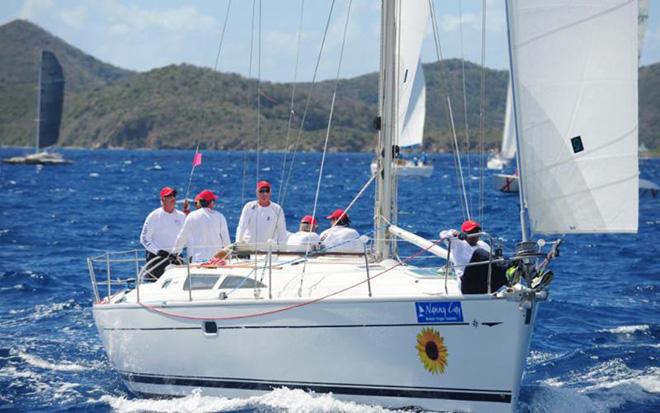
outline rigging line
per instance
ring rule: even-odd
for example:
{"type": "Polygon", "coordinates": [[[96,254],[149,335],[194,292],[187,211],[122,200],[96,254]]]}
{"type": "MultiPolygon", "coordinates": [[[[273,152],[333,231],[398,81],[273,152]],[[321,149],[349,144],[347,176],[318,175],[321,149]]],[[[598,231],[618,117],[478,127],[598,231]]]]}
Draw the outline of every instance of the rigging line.
{"type": "Polygon", "coordinates": [[[324,168],[325,161],[334,111],[338,86],[340,78],[340,72],[342,64],[348,26],[350,19],[352,0],[349,0],[344,29],[337,70],[331,104],[326,131],[323,151],[321,161],[313,207],[312,216],[315,217],[317,208],[320,189],[324,168]]]}
{"type": "MultiPolygon", "coordinates": [[[[251,25],[250,34],[251,32],[250,41],[249,66],[247,82],[247,104],[248,108],[252,106],[251,91],[252,64],[253,62],[254,34],[254,26],[255,14],[256,0],[252,0],[252,8],[251,25]]],[[[248,152],[246,147],[243,154],[243,168],[242,181],[241,200],[241,204],[245,204],[245,186],[247,174],[247,160],[248,152]]]]}
{"type": "Polygon", "coordinates": [[[331,4],[326,23],[322,40],[317,59],[310,89],[305,105],[294,148],[286,181],[284,185],[281,205],[284,205],[289,182],[291,178],[296,156],[298,146],[302,138],[303,129],[313,93],[316,86],[316,80],[321,59],[327,36],[335,3],[335,0],[333,0],[331,4]]]}
{"type": "Polygon", "coordinates": [[[479,222],[484,225],[485,191],[485,173],[486,163],[485,140],[485,101],[486,73],[485,60],[486,38],[486,14],[487,10],[486,0],[482,0],[482,23],[481,56],[481,70],[480,97],[480,138],[479,143],[480,163],[479,168],[480,172],[479,187],[479,205],[478,210],[479,222]]]}
{"type": "Polygon", "coordinates": [[[460,45],[461,67],[463,102],[464,115],[465,151],[467,164],[468,186],[468,201],[471,201],[468,205],[468,212],[469,210],[469,206],[472,202],[472,182],[469,178],[471,173],[470,144],[470,140],[468,122],[468,115],[467,100],[466,87],[465,64],[464,52],[463,33],[463,23],[462,0],[459,0],[459,31],[460,45]]]}
{"type": "Polygon", "coordinates": [[[292,87],[289,117],[287,125],[284,156],[282,164],[281,178],[278,193],[278,203],[281,202],[281,198],[284,179],[289,148],[289,142],[291,127],[294,115],[294,106],[299,62],[303,23],[305,0],[301,0],[300,14],[297,38],[296,57],[292,87]]]}
{"type": "MultiPolygon", "coordinates": [[[[448,80],[446,83],[446,94],[448,122],[451,127],[452,135],[453,139],[452,143],[454,147],[454,158],[455,168],[457,172],[457,179],[459,188],[461,188],[464,202],[461,205],[463,215],[463,219],[469,219],[470,216],[465,192],[465,188],[460,157],[460,153],[454,126],[451,100],[450,95],[450,86],[448,80]]],[[[433,36],[439,69],[441,73],[440,79],[449,79],[443,68],[441,64],[444,59],[443,58],[438,35],[439,31],[437,25],[437,21],[435,13],[435,8],[432,0],[429,0],[429,4],[431,13],[431,19],[434,37],[433,36]]]]}
{"type": "Polygon", "coordinates": [[[229,15],[231,6],[232,0],[229,0],[228,3],[225,18],[222,29],[221,34],[218,50],[215,61],[214,67],[214,71],[218,70],[217,69],[221,53],[223,43],[229,15]]]}
{"type": "Polygon", "coordinates": [[[261,39],[262,41],[262,1],[258,0],[258,18],[257,57],[257,114],[256,131],[257,135],[256,150],[256,162],[255,187],[258,181],[259,183],[260,161],[261,130],[261,68],[262,46],[261,39]]]}

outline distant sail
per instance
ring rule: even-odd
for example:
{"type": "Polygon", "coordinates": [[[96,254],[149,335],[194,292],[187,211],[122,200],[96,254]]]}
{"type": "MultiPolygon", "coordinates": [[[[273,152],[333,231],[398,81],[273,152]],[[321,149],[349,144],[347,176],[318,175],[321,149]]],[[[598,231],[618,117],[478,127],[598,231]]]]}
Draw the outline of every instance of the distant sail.
{"type": "Polygon", "coordinates": [[[410,147],[422,144],[426,111],[426,89],[424,73],[421,61],[419,61],[408,104],[406,116],[403,125],[399,125],[401,130],[399,136],[399,146],[404,147],[410,147]]]}
{"type": "Polygon", "coordinates": [[[58,142],[63,106],[63,99],[65,82],[62,68],[56,56],[50,51],[43,50],[41,56],[41,64],[39,80],[40,83],[38,113],[38,136],[37,149],[47,147],[53,145],[58,142]]]}
{"type": "Polygon", "coordinates": [[[515,128],[512,105],[512,91],[510,81],[509,83],[507,93],[505,120],[502,139],[501,153],[502,159],[511,160],[515,157],[516,151],[516,145],[515,128]]]}
{"type": "Polygon", "coordinates": [[[397,126],[399,135],[396,143],[402,147],[420,144],[422,140],[425,111],[425,82],[423,76],[423,71],[420,59],[421,50],[430,14],[429,1],[421,0],[416,0],[415,6],[398,8],[400,14],[398,18],[400,26],[399,35],[397,42],[397,50],[399,55],[398,104],[397,126]],[[421,117],[421,128],[419,125],[421,117]]]}
{"type": "Polygon", "coordinates": [[[638,227],[638,97],[637,93],[638,5],[636,1],[624,0],[575,1],[571,0],[527,0],[508,2],[515,95],[520,148],[518,150],[521,177],[532,231],[536,233],[579,233],[636,232],[638,227]]]}

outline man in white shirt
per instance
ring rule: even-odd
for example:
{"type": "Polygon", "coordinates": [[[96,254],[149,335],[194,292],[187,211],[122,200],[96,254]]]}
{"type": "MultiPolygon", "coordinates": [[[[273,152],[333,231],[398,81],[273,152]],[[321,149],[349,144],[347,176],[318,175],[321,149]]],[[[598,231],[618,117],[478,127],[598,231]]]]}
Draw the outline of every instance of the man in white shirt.
{"type": "Polygon", "coordinates": [[[364,245],[360,239],[359,233],[354,229],[349,227],[351,222],[348,214],[341,209],[336,209],[327,217],[331,222],[331,227],[323,231],[320,235],[322,245],[329,253],[336,252],[350,252],[357,253],[364,252],[364,245]]]}
{"type": "Polygon", "coordinates": [[[320,236],[316,232],[318,226],[317,221],[312,215],[305,215],[300,222],[299,231],[293,234],[288,237],[287,244],[290,245],[310,247],[318,245],[320,242],[320,236]]]}
{"type": "Polygon", "coordinates": [[[176,237],[183,225],[185,218],[184,214],[176,209],[176,200],[177,190],[166,186],[160,192],[161,207],[154,210],[148,215],[144,222],[141,233],[140,241],[146,250],[146,261],[149,262],[158,256],[162,259],[154,261],[159,264],[148,271],[153,278],[159,278],[163,273],[166,267],[171,262],[167,259],[173,248],[176,237]]]}
{"type": "Polygon", "coordinates": [[[460,284],[466,267],[464,266],[470,262],[475,251],[480,248],[490,253],[490,246],[485,242],[480,240],[477,234],[482,231],[478,222],[471,220],[466,220],[461,227],[461,231],[463,235],[454,229],[445,230],[440,232],[440,237],[447,245],[451,242],[450,260],[453,265],[454,270],[458,277],[460,284]]]}
{"type": "Polygon", "coordinates": [[[200,207],[187,216],[183,226],[176,239],[174,249],[178,252],[182,250],[184,246],[188,248],[188,257],[191,257],[193,262],[204,262],[212,258],[217,252],[231,243],[227,223],[223,214],[213,209],[218,198],[211,190],[204,190],[197,195],[196,200],[198,200],[200,207]]]}
{"type": "Polygon", "coordinates": [[[271,201],[271,186],[269,182],[265,181],[260,181],[257,185],[257,200],[247,202],[244,206],[239,221],[236,234],[236,241],[244,243],[264,243],[272,241],[278,244],[286,244],[288,235],[286,229],[286,224],[283,210],[281,206],[271,201]]]}

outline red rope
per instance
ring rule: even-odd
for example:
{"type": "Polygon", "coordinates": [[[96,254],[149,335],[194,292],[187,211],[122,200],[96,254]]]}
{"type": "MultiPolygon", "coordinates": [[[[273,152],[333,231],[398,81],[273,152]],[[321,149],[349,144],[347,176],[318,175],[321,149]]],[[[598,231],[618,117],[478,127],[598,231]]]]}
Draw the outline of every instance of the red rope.
{"type": "Polygon", "coordinates": [[[143,307],[150,311],[172,317],[193,320],[232,320],[259,317],[278,313],[291,310],[313,304],[324,300],[359,286],[384,274],[427,251],[437,244],[433,243],[432,245],[419,251],[415,254],[408,257],[404,260],[389,268],[373,276],[368,280],[364,280],[340,290],[312,300],[278,308],[273,310],[247,314],[219,317],[204,317],[190,316],[171,312],[159,309],[153,306],[143,303],[138,303],[143,307]]]}

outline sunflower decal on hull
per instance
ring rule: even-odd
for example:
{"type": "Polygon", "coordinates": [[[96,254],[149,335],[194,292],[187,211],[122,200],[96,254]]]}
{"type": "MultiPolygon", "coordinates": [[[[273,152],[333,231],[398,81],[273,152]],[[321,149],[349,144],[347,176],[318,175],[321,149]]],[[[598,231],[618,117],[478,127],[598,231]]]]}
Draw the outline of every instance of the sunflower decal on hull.
{"type": "Polygon", "coordinates": [[[417,336],[417,341],[416,348],[420,359],[426,370],[433,374],[439,374],[444,373],[447,365],[447,359],[448,353],[442,337],[435,329],[429,328],[424,328],[417,336]]]}

